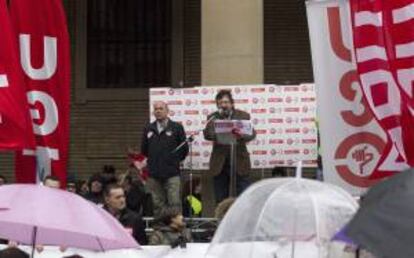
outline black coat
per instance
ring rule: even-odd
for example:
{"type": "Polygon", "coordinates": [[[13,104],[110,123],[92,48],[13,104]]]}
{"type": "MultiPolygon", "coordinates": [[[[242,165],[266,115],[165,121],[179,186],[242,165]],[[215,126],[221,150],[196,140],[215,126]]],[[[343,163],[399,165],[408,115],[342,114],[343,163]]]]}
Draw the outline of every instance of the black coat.
{"type": "MultiPolygon", "coordinates": [[[[145,229],[145,224],[141,216],[137,213],[132,211],[127,208],[125,208],[125,209],[121,211],[120,218],[119,216],[118,220],[125,228],[133,230],[132,231],[132,235],[137,242],[141,245],[147,245],[147,239],[145,229]]],[[[108,208],[104,206],[104,210],[105,209],[109,212],[108,208]]]]}
{"type": "Polygon", "coordinates": [[[179,151],[174,151],[180,144],[186,140],[186,137],[184,129],[182,125],[169,119],[166,129],[159,133],[158,131],[156,122],[150,123],[144,130],[141,145],[141,151],[147,158],[147,162],[150,176],[159,179],[167,179],[171,177],[179,175],[180,171],[180,162],[185,159],[188,153],[188,146],[186,143],[179,151]]]}
{"type": "Polygon", "coordinates": [[[153,216],[153,211],[152,198],[151,194],[146,192],[144,187],[141,182],[132,182],[130,189],[127,193],[126,196],[127,207],[131,210],[137,213],[142,216],[150,217],[153,216]]]}

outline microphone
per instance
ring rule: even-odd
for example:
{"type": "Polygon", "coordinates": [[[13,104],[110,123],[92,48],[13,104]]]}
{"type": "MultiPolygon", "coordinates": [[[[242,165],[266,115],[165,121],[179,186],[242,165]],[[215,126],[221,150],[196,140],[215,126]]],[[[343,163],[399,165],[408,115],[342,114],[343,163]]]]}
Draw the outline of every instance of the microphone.
{"type": "Polygon", "coordinates": [[[185,144],[192,143],[194,140],[194,136],[196,135],[192,134],[188,137],[179,145],[171,152],[174,153],[181,149],[185,144]]]}
{"type": "Polygon", "coordinates": [[[218,116],[222,116],[220,115],[224,114],[224,110],[223,108],[219,108],[216,112],[214,112],[211,116],[206,122],[206,124],[208,124],[213,120],[218,118],[218,116]]]}
{"type": "Polygon", "coordinates": [[[219,116],[221,116],[224,112],[223,108],[219,108],[216,112],[215,111],[207,121],[206,124],[207,124],[213,120],[219,118],[219,116]]]}

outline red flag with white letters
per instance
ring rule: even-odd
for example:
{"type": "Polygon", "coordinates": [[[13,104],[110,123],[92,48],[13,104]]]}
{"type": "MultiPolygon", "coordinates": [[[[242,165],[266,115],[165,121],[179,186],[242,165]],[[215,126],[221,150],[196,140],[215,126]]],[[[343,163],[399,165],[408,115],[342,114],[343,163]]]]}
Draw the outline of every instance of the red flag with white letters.
{"type": "Polygon", "coordinates": [[[34,142],[32,126],[30,118],[25,89],[21,72],[18,56],[18,45],[10,21],[5,0],[0,0],[0,26],[1,30],[0,41],[1,41],[0,48],[0,150],[17,150],[25,148],[29,148],[34,146],[34,142]]]}
{"type": "MultiPolygon", "coordinates": [[[[414,150],[413,146],[414,134],[414,6],[414,0],[350,0],[354,45],[359,77],[364,94],[379,123],[384,129],[392,143],[391,153],[395,152],[394,159],[389,162],[396,164],[406,163],[406,167],[414,165],[414,150]]],[[[389,166],[396,171],[398,166],[389,166]]],[[[372,175],[380,177],[382,175],[372,175]]]]}
{"type": "Polygon", "coordinates": [[[24,75],[36,142],[36,148],[24,150],[16,154],[16,178],[18,182],[33,182],[42,180],[46,176],[51,174],[60,178],[64,185],[66,181],[66,171],[68,156],[69,130],[70,73],[70,47],[65,14],[61,0],[10,0],[10,11],[13,24],[18,37],[20,48],[20,60],[24,75]]]}

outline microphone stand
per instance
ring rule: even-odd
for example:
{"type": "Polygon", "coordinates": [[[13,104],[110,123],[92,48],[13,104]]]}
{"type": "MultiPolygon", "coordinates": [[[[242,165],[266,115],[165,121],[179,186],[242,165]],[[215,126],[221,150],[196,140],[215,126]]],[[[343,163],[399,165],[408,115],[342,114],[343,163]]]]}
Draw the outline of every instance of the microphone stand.
{"type": "Polygon", "coordinates": [[[231,142],[230,143],[230,169],[229,173],[230,173],[229,193],[229,197],[236,197],[237,195],[237,140],[239,139],[240,135],[233,134],[233,138],[231,142]]]}
{"type": "MultiPolygon", "coordinates": [[[[240,136],[238,136],[232,132],[232,139],[230,142],[230,167],[229,174],[230,178],[229,183],[229,193],[228,197],[236,197],[237,195],[237,161],[237,141],[239,137],[240,136]]],[[[224,112],[226,111],[221,111],[224,112]]]]}
{"type": "MultiPolygon", "coordinates": [[[[184,145],[189,144],[189,148],[194,139],[194,136],[199,134],[202,130],[197,130],[196,133],[194,133],[189,136],[179,145],[171,152],[174,153],[180,150],[184,145]]],[[[213,120],[215,117],[216,119],[216,115],[213,115],[208,119],[206,124],[207,124],[213,120]]]]}
{"type": "MultiPolygon", "coordinates": [[[[175,153],[181,149],[187,144],[188,144],[189,150],[189,155],[190,153],[189,160],[189,165],[188,169],[189,173],[189,179],[190,187],[189,185],[190,190],[189,194],[190,198],[190,206],[189,213],[190,223],[193,217],[192,205],[193,185],[193,156],[192,154],[193,150],[192,150],[194,138],[194,134],[192,134],[186,138],[183,142],[174,149],[172,153],[175,153]]],[[[187,199],[184,200],[187,201],[187,199]]],[[[186,195],[185,198],[187,197],[186,195]]]]}
{"type": "Polygon", "coordinates": [[[230,173],[229,193],[229,197],[236,197],[237,195],[237,184],[236,165],[236,154],[237,148],[236,146],[237,142],[232,141],[230,144],[230,169],[229,173],[230,173]]]}

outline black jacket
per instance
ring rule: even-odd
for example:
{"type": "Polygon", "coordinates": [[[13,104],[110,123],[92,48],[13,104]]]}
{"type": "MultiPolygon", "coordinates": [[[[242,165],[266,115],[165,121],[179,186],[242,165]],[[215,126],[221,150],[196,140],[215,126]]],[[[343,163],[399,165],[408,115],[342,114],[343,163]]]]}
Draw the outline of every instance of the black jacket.
{"type": "MultiPolygon", "coordinates": [[[[137,242],[141,245],[147,245],[147,239],[145,229],[145,224],[141,216],[137,213],[132,211],[127,208],[123,209],[118,220],[125,228],[133,230],[132,231],[132,235],[137,242]]],[[[109,211],[107,207],[103,208],[109,212],[109,211]]]]}
{"type": "Polygon", "coordinates": [[[179,151],[174,151],[180,144],[186,140],[186,137],[184,129],[182,125],[169,119],[166,129],[159,133],[158,131],[156,122],[150,123],[144,130],[141,145],[141,153],[148,157],[147,162],[150,176],[159,179],[167,179],[171,177],[179,175],[180,171],[180,161],[184,160],[188,153],[188,146],[186,143],[179,151]]]}
{"type": "Polygon", "coordinates": [[[131,185],[130,190],[126,193],[126,197],[127,207],[131,210],[137,213],[142,216],[150,217],[153,216],[153,211],[152,198],[151,194],[146,192],[144,187],[142,183],[140,182],[132,182],[131,185]]]}

